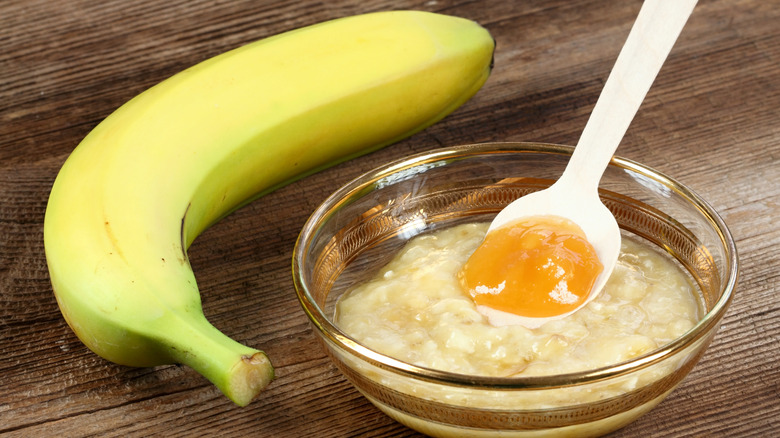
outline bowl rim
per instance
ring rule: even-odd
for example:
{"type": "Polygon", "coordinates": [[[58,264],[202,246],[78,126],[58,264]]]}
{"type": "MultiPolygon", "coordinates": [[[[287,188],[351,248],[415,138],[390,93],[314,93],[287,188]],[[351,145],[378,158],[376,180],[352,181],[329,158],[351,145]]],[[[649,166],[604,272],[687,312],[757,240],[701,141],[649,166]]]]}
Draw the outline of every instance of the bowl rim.
{"type": "Polygon", "coordinates": [[[608,166],[629,170],[649,178],[674,191],[696,207],[714,228],[725,250],[727,265],[726,281],[721,285],[721,295],[710,310],[686,333],[662,347],[623,362],[580,372],[540,376],[500,377],[467,375],[414,365],[370,349],[343,332],[313,299],[301,275],[302,257],[319,224],[329,217],[328,212],[341,205],[352,195],[366,190],[382,179],[399,171],[432,162],[468,156],[498,153],[546,153],[571,155],[574,146],[536,142],[487,142],[438,148],[410,155],[387,163],[362,174],[342,186],[325,199],[309,217],[300,232],[294,247],[292,261],[293,278],[297,297],[310,322],[322,338],[362,360],[382,369],[426,381],[466,387],[500,390],[537,389],[583,385],[628,374],[658,363],[696,343],[700,339],[714,334],[732,299],[739,275],[739,263],[736,245],[726,224],[711,205],[691,189],[678,181],[650,167],[620,156],[613,156],[608,166]]]}

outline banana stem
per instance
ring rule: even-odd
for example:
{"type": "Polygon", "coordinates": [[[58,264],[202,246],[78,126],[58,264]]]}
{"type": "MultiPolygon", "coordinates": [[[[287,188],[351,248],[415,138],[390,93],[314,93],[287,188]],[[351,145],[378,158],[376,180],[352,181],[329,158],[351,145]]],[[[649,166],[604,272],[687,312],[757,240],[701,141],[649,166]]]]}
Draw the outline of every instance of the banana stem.
{"type": "Polygon", "coordinates": [[[166,354],[175,362],[189,366],[205,377],[221,390],[227,397],[239,406],[245,406],[270,383],[274,376],[274,369],[265,353],[238,343],[221,332],[208,322],[202,314],[193,318],[189,313],[184,317],[178,314],[171,317],[160,332],[164,338],[162,344],[167,346],[166,354]],[[172,319],[177,320],[172,325],[172,319]]]}

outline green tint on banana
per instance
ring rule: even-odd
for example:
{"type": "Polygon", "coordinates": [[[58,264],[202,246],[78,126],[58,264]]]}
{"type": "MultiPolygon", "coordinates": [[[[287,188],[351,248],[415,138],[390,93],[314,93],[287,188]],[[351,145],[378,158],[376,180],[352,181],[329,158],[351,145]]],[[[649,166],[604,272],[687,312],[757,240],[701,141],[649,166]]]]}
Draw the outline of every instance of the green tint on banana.
{"type": "Polygon", "coordinates": [[[65,319],[81,340],[98,355],[120,364],[143,367],[182,362],[202,374],[238,405],[247,405],[273,378],[273,368],[263,352],[237,343],[213,327],[203,315],[199,291],[185,251],[192,241],[210,225],[251,200],[309,174],[405,138],[441,119],[475,94],[490,74],[494,42],[487,31],[472,21],[430,13],[398,11],[348,17],[285,33],[227,52],[169,78],[126,103],[91,131],[65,162],[51,190],[44,226],[44,242],[53,289],[65,319]]]}

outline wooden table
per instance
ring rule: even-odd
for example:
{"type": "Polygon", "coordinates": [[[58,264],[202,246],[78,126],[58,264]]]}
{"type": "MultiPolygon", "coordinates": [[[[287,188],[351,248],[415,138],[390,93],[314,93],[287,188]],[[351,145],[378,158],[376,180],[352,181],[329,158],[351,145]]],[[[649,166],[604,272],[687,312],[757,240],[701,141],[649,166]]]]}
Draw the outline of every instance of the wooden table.
{"type": "MultiPolygon", "coordinates": [[[[349,179],[391,159],[445,145],[495,141],[541,141],[574,145],[641,4],[639,0],[615,2],[586,0],[466,1],[459,0],[211,1],[169,1],[6,0],[0,4],[0,406],[0,434],[11,436],[273,436],[278,437],[419,436],[380,413],[349,385],[321,351],[294,294],[289,264],[294,241],[307,216],[327,195],[349,179]],[[398,8],[430,10],[474,19],[491,31],[498,43],[492,78],[474,98],[442,122],[405,141],[292,184],[245,207],[204,233],[189,252],[202,290],[205,313],[216,326],[239,341],[267,350],[276,367],[278,379],[248,407],[238,408],[193,370],[179,366],[139,369],[113,365],[87,350],[65,324],[52,294],[43,250],[42,226],[49,188],[64,160],[84,135],[118,106],[151,85],[199,61],[245,43],[294,28],[346,15],[398,8]]],[[[676,177],[707,199],[729,224],[741,255],[741,276],[735,299],[710,350],[677,390],[656,409],[612,436],[652,436],[763,437],[780,435],[780,296],[778,285],[780,218],[780,17],[778,4],[762,0],[701,0],[617,153],[676,177]]]]}

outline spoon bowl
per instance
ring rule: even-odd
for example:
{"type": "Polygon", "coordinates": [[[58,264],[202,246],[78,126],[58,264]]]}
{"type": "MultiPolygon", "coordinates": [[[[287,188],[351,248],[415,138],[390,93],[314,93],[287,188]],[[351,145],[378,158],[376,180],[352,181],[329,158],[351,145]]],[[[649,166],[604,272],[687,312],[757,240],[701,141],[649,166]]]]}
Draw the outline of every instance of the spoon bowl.
{"type": "Polygon", "coordinates": [[[585,191],[582,187],[563,177],[547,189],[525,195],[503,209],[492,221],[488,232],[524,217],[539,216],[554,216],[566,218],[579,226],[593,246],[600,262],[604,266],[602,271],[596,278],[590,294],[576,309],[551,317],[529,317],[512,314],[491,309],[478,308],[479,311],[487,316],[491,324],[495,326],[516,324],[535,329],[550,320],[562,318],[573,313],[594,299],[607,282],[617,261],[621,245],[620,228],[613,214],[600,200],[596,194],[585,191]]]}
{"type": "Polygon", "coordinates": [[[588,242],[593,246],[604,269],[596,279],[589,295],[576,309],[555,316],[543,317],[526,317],[484,308],[480,309],[494,325],[520,324],[533,329],[550,320],[561,318],[574,312],[598,296],[610,275],[618,258],[621,240],[619,227],[613,215],[600,201],[598,191],[600,179],[692,11],[697,0],[645,0],[586,125],[569,163],[558,181],[547,189],[524,196],[513,202],[498,214],[491,224],[488,233],[500,227],[530,216],[557,216],[572,221],[582,229],[588,242]]]}

